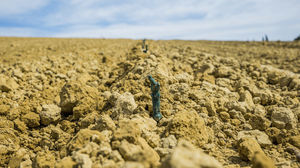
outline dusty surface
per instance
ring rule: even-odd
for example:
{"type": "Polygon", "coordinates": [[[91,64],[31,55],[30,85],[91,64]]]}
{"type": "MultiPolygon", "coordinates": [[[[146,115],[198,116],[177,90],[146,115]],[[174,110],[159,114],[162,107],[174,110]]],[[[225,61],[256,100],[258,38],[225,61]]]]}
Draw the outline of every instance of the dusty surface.
{"type": "Polygon", "coordinates": [[[149,53],[142,53],[141,41],[110,39],[57,39],[27,38],[0,38],[0,167],[7,167],[100,167],[221,167],[300,167],[300,136],[299,132],[300,106],[300,42],[222,42],[200,41],[148,41],[149,53]],[[164,117],[158,123],[151,118],[151,108],[150,83],[146,80],[149,73],[161,84],[161,111],[164,117]]]}

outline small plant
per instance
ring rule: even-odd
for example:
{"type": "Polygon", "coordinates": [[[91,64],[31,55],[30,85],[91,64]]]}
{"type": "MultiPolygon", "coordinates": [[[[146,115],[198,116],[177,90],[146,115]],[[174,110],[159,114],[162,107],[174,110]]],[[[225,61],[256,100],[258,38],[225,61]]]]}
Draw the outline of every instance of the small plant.
{"type": "Polygon", "coordinates": [[[147,53],[148,49],[148,45],[146,43],[146,39],[143,39],[142,48],[143,52],[146,53],[147,53]]]}
{"type": "Polygon", "coordinates": [[[145,49],[142,51],[145,53],[147,53],[148,49],[148,45],[145,45],[145,49]]]}
{"type": "Polygon", "coordinates": [[[152,115],[154,119],[154,120],[159,121],[162,117],[161,113],[160,112],[160,91],[159,93],[160,88],[160,84],[153,79],[151,75],[148,75],[148,78],[151,84],[151,92],[153,93],[151,93],[153,109],[153,115],[152,115]]]}
{"type": "Polygon", "coordinates": [[[143,50],[145,47],[146,39],[143,39],[142,48],[143,50]]]}

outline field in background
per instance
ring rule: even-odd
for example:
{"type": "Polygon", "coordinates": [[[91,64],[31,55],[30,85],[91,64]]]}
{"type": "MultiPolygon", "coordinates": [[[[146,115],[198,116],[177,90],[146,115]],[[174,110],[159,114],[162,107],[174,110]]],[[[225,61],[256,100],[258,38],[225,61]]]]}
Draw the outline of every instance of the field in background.
{"type": "Polygon", "coordinates": [[[300,115],[300,42],[257,42],[217,41],[145,40],[149,48],[147,53],[142,52],[142,40],[116,39],[66,39],[44,38],[16,38],[0,37],[0,166],[55,167],[71,166],[118,167],[124,166],[133,167],[183,167],[189,165],[193,167],[204,167],[208,165],[212,167],[228,167],[257,166],[261,164],[271,167],[299,167],[300,147],[299,123],[300,115]],[[149,82],[146,77],[150,73],[161,85],[161,111],[164,118],[158,123],[151,118],[152,108],[149,82]]]}

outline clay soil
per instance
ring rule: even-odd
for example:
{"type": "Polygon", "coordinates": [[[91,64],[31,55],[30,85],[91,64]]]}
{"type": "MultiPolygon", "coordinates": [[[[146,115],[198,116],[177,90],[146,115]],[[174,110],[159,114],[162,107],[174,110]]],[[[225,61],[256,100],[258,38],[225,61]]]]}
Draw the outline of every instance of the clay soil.
{"type": "Polygon", "coordinates": [[[179,40],[161,41],[147,40],[148,52],[144,53],[142,47],[142,40],[112,39],[66,39],[44,38],[12,38],[0,37],[0,167],[85,167],[194,167],[300,167],[300,123],[300,42],[292,42],[180,41],[179,40]],[[150,73],[161,85],[161,111],[163,118],[157,123],[152,117],[152,108],[150,84],[147,77],[150,73]]]}

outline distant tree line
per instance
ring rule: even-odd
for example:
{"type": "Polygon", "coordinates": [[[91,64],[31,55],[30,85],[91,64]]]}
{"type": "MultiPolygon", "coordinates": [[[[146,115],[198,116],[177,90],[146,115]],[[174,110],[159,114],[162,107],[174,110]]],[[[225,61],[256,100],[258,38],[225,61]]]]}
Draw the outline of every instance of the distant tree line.
{"type": "Polygon", "coordinates": [[[293,40],[295,41],[300,41],[300,35],[293,40]]]}
{"type": "MultiPolygon", "coordinates": [[[[267,35],[263,35],[262,38],[263,43],[264,42],[268,42],[269,40],[269,39],[267,35]]],[[[293,40],[296,41],[300,41],[300,35],[299,35],[293,40]]]]}

